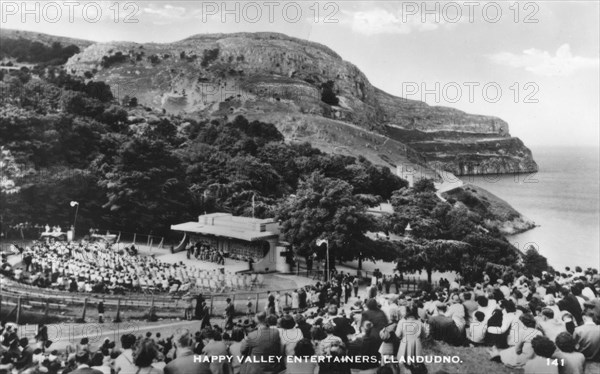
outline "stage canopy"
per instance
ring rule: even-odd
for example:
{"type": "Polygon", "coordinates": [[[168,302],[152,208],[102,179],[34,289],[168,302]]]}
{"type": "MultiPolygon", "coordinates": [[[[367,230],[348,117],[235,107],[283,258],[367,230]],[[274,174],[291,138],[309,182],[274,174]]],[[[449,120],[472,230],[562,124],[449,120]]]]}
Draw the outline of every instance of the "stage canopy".
{"type": "Polygon", "coordinates": [[[230,214],[224,213],[214,213],[200,216],[197,222],[188,222],[170,226],[172,230],[177,231],[222,237],[232,238],[247,241],[256,241],[279,237],[279,226],[277,222],[272,219],[258,219],[246,217],[235,217],[230,214]]]}

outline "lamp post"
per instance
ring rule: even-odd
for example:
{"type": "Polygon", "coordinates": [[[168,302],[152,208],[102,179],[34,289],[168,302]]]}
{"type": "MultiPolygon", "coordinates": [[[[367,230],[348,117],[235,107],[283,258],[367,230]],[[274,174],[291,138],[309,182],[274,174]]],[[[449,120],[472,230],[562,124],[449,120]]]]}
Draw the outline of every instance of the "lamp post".
{"type": "Polygon", "coordinates": [[[71,207],[76,207],[76,210],[74,218],[73,229],[73,240],[75,237],[75,230],[77,217],[79,204],[77,201],[71,201],[70,204],[71,207]]]}
{"type": "Polygon", "coordinates": [[[326,281],[329,282],[330,278],[330,273],[329,269],[330,267],[329,260],[330,262],[329,249],[329,244],[327,239],[320,239],[316,241],[317,246],[321,246],[324,242],[326,245],[326,257],[327,255],[326,262],[326,270],[327,272],[326,277],[326,281]]]}

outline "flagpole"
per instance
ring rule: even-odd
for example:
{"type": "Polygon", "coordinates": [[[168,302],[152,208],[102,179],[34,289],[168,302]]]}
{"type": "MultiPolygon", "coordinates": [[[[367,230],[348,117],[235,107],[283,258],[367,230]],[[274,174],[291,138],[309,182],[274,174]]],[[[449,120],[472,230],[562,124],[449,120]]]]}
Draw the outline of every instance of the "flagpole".
{"type": "Polygon", "coordinates": [[[330,280],[330,274],[329,267],[330,267],[329,263],[330,259],[329,252],[329,243],[327,239],[326,243],[326,247],[327,263],[326,261],[327,269],[327,276],[326,278],[328,283],[330,280]]]}
{"type": "Polygon", "coordinates": [[[74,231],[75,229],[76,223],[78,212],[79,203],[78,205],[77,203],[76,207],[76,211],[74,219],[74,231]]]}

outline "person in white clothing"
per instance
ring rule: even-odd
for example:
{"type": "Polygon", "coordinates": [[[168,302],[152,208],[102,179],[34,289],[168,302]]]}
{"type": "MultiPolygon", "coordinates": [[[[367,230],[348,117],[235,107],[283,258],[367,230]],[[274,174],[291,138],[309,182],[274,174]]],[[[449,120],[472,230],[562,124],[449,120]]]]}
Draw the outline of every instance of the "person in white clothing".
{"type": "Polygon", "coordinates": [[[136,341],[135,335],[130,334],[126,334],[121,337],[121,344],[123,348],[123,352],[115,359],[114,364],[115,374],[136,374],[137,368],[134,362],[132,348],[136,341]]]}
{"type": "Polygon", "coordinates": [[[469,326],[466,330],[466,337],[469,343],[474,346],[478,346],[483,345],[487,330],[487,325],[484,321],[485,317],[484,313],[480,311],[476,311],[473,317],[474,317],[469,326]]]}

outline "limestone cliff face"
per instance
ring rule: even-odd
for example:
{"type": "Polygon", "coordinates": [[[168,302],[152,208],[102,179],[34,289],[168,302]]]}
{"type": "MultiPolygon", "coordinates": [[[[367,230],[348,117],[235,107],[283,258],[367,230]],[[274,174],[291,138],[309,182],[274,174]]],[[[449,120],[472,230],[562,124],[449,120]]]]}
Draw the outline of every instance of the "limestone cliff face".
{"type": "Polygon", "coordinates": [[[91,45],[68,61],[66,68],[76,74],[93,73],[93,79],[106,81],[117,90],[117,96],[136,96],[140,103],[176,113],[195,113],[223,118],[241,114],[250,118],[267,119],[277,125],[288,139],[307,140],[328,151],[364,155],[374,162],[391,166],[404,163],[448,170],[458,175],[474,174],[536,171],[537,167],[530,152],[519,139],[511,138],[507,123],[495,117],[473,115],[449,108],[430,106],[422,102],[395,97],[374,87],[360,70],[323,45],[272,33],[197,35],[176,43],[164,44],[108,43],[91,45]],[[328,89],[335,99],[322,101],[322,95],[328,89]],[[308,133],[302,127],[312,129],[308,133]]]}

